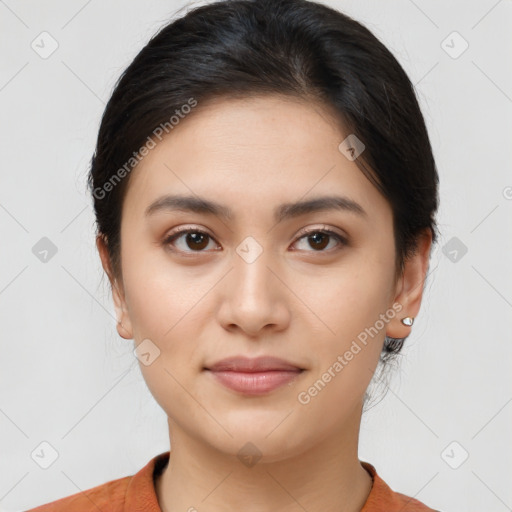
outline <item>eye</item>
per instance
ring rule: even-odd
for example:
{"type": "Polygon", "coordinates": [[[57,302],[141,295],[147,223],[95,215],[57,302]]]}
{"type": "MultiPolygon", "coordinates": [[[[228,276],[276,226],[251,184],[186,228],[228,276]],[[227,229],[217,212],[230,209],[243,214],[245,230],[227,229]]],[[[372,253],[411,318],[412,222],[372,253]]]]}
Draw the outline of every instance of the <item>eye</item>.
{"type": "Polygon", "coordinates": [[[326,229],[309,229],[311,230],[302,231],[301,234],[304,235],[300,237],[298,241],[305,239],[309,246],[315,250],[310,252],[328,252],[324,250],[329,244],[329,239],[334,239],[338,242],[338,246],[343,246],[347,245],[347,241],[344,237],[333,231],[326,229]]]}
{"type": "MultiPolygon", "coordinates": [[[[164,245],[171,245],[180,252],[185,253],[194,253],[204,252],[213,238],[206,232],[196,228],[185,227],[183,228],[178,228],[163,240],[164,245]]],[[[344,237],[333,231],[328,229],[320,229],[303,230],[300,234],[301,235],[296,243],[304,239],[314,250],[309,252],[328,252],[324,249],[329,246],[329,239],[334,239],[338,242],[338,246],[344,246],[348,244],[347,240],[344,237]]]]}
{"type": "Polygon", "coordinates": [[[205,252],[202,250],[208,247],[208,242],[214,239],[207,233],[195,228],[179,228],[172,233],[172,234],[165,238],[164,245],[171,245],[174,247],[178,245],[177,250],[184,253],[191,252],[205,252]],[[180,244],[175,244],[176,241],[182,242],[180,247],[180,244]],[[187,252],[187,248],[193,250],[187,252]]]}

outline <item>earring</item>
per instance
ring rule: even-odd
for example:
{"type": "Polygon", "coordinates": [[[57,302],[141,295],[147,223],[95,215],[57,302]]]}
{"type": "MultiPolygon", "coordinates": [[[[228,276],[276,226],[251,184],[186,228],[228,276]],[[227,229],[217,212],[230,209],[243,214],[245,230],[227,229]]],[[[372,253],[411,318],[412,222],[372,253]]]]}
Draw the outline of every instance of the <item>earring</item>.
{"type": "Polygon", "coordinates": [[[414,317],[406,317],[402,319],[401,318],[401,322],[405,325],[408,326],[412,326],[414,321],[414,317]]]}

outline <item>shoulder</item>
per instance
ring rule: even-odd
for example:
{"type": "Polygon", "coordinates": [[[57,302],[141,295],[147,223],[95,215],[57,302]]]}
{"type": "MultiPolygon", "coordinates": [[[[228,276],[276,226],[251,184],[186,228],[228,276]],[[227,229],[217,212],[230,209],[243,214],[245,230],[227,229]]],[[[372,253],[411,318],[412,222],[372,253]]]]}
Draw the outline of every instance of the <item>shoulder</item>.
{"type": "Polygon", "coordinates": [[[387,512],[440,512],[429,507],[425,504],[414,498],[392,490],[377,473],[376,469],[370,464],[366,462],[362,462],[363,467],[371,474],[373,482],[372,488],[366,502],[361,511],[362,512],[379,512],[383,510],[387,512]]]}
{"type": "Polygon", "coordinates": [[[144,510],[148,512],[160,512],[154,485],[154,476],[164,467],[168,460],[170,452],[165,452],[154,457],[141,469],[134,475],[116,479],[94,487],[37,507],[26,511],[27,512],[97,512],[101,510],[107,510],[111,512],[123,512],[128,506],[130,510],[144,510]]]}
{"type": "Polygon", "coordinates": [[[72,510],[76,512],[89,512],[107,509],[112,512],[121,512],[124,508],[126,492],[130,481],[133,477],[124,477],[97,486],[37,507],[29,510],[27,512],[62,512],[72,510]]]}

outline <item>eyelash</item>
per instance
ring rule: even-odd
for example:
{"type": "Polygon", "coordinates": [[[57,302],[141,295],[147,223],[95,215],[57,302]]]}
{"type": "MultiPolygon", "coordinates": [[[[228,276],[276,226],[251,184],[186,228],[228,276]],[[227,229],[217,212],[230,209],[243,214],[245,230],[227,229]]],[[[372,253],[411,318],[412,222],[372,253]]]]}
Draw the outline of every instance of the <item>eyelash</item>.
{"type": "MultiPolygon", "coordinates": [[[[296,241],[303,239],[310,235],[320,233],[335,238],[342,247],[348,245],[347,239],[333,231],[326,228],[320,229],[316,228],[314,229],[304,230],[300,232],[296,241]]],[[[208,236],[212,240],[216,240],[208,233],[200,229],[192,228],[188,228],[178,228],[172,233],[164,239],[163,244],[167,246],[172,244],[176,239],[186,234],[196,233],[208,236]]],[[[173,249],[176,252],[189,255],[194,254],[199,254],[205,250],[197,251],[184,251],[173,249]]],[[[330,252],[334,250],[341,249],[341,247],[336,248],[332,248],[328,250],[323,250],[317,251],[313,250],[305,252],[323,253],[330,252]]]]}

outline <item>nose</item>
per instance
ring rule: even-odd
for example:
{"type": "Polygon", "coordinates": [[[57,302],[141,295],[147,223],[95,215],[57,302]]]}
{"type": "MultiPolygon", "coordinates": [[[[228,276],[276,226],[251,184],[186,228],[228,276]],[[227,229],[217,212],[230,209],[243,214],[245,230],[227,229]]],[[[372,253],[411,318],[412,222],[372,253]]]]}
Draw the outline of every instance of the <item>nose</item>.
{"type": "Polygon", "coordinates": [[[282,330],[286,328],[290,319],[290,311],[286,300],[290,295],[290,291],[284,283],[284,277],[277,261],[272,259],[272,251],[257,247],[250,239],[245,246],[241,244],[233,258],[233,268],[226,277],[223,295],[224,299],[219,312],[219,318],[225,329],[230,330],[240,329],[248,336],[255,337],[270,330],[282,330]]]}

